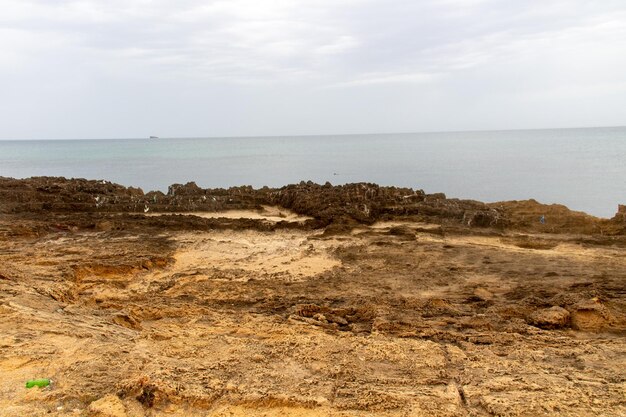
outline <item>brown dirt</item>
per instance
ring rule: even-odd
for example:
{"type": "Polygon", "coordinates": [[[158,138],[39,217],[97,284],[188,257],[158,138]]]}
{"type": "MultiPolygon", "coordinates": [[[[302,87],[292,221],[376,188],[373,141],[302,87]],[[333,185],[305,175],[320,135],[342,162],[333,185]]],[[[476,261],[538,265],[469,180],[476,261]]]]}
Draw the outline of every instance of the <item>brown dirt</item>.
{"type": "Polygon", "coordinates": [[[3,214],[0,223],[0,416],[344,416],[589,415],[620,416],[626,414],[626,290],[626,248],[619,236],[476,228],[402,216],[371,224],[330,225],[330,234],[280,207],[259,208],[215,218],[88,213],[3,214]],[[48,376],[53,382],[48,389],[25,389],[25,380],[48,376]]]}

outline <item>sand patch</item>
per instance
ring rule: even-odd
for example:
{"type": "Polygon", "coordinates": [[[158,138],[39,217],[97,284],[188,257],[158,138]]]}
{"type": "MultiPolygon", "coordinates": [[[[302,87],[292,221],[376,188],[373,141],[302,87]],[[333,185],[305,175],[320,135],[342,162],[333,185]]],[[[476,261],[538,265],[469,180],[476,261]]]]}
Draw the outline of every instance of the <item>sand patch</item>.
{"type": "Polygon", "coordinates": [[[380,230],[390,229],[394,227],[404,226],[417,229],[421,229],[436,230],[442,227],[438,224],[420,222],[404,221],[380,221],[375,223],[370,226],[371,229],[380,230]]]}
{"type": "Polygon", "coordinates": [[[263,220],[275,223],[283,221],[290,222],[303,222],[312,218],[313,217],[299,215],[287,209],[270,206],[262,206],[262,210],[233,210],[213,212],[187,212],[165,213],[146,213],[145,216],[157,216],[180,215],[191,215],[204,218],[217,218],[242,219],[263,220]]]}
{"type": "Polygon", "coordinates": [[[183,235],[177,239],[181,244],[175,255],[174,271],[180,273],[192,273],[210,270],[215,271],[243,271],[246,279],[257,279],[280,275],[291,280],[315,276],[340,265],[340,261],[328,254],[330,244],[319,240],[309,241],[306,234],[289,232],[262,233],[253,231],[241,232],[228,231],[221,233],[183,235]]]}

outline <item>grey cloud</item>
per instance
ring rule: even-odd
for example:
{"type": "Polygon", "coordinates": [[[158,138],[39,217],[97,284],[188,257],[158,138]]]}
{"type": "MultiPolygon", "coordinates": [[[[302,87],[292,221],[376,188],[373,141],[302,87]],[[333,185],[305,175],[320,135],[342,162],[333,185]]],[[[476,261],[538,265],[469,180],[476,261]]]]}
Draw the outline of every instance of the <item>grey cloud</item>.
{"type": "Polygon", "coordinates": [[[0,86],[5,93],[0,98],[0,108],[8,118],[0,127],[0,138],[142,136],[156,123],[164,136],[334,133],[421,130],[451,130],[485,128],[545,127],[554,122],[565,126],[623,124],[626,105],[626,5],[621,1],[541,1],[449,0],[436,1],[308,0],[153,1],[137,0],[83,1],[0,0],[0,86]],[[598,103],[590,110],[586,102],[598,103]]]}

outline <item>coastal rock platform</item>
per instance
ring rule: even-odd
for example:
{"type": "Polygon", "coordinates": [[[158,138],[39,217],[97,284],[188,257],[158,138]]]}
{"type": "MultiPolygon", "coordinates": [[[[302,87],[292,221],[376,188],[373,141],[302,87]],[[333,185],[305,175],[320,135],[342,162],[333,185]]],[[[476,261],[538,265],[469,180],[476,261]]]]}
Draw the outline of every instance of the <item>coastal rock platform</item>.
{"type": "Polygon", "coordinates": [[[306,182],[276,189],[244,187],[206,191],[193,183],[171,186],[168,193],[148,192],[101,181],[41,177],[23,180],[0,178],[0,415],[5,416],[442,416],[626,415],[626,227],[622,205],[613,219],[600,219],[556,205],[544,205],[532,200],[489,204],[375,184],[322,185],[306,182]],[[50,377],[50,387],[25,389],[25,380],[50,377]]]}

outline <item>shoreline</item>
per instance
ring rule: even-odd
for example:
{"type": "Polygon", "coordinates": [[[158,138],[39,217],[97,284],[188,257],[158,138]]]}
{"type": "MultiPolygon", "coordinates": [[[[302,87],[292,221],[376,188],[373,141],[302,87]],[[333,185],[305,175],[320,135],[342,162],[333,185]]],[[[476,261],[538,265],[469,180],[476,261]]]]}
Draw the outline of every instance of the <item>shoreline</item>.
{"type": "Polygon", "coordinates": [[[384,135],[322,136],[314,140],[304,137],[266,137],[254,139],[227,138],[206,140],[194,138],[187,139],[74,141],[20,142],[0,142],[1,176],[22,178],[36,175],[71,176],[109,180],[123,185],[167,193],[167,184],[196,181],[201,188],[227,188],[247,184],[260,189],[265,185],[275,188],[309,179],[323,185],[327,180],[334,184],[365,182],[388,186],[422,188],[428,193],[444,192],[450,197],[488,202],[534,199],[546,204],[561,203],[572,209],[604,218],[613,218],[617,204],[624,204],[621,184],[624,171],[619,156],[626,151],[623,140],[626,134],[626,127],[591,129],[440,133],[384,135]]]}
{"type": "Polygon", "coordinates": [[[40,212],[143,213],[166,212],[215,212],[238,209],[257,209],[262,206],[278,206],[312,218],[315,227],[324,227],[332,223],[351,222],[368,224],[397,216],[410,216],[467,226],[540,231],[619,235],[625,233],[626,206],[620,204],[614,217],[607,219],[572,210],[560,204],[542,204],[532,199],[490,203],[446,197],[443,193],[427,194],[422,190],[403,187],[381,186],[371,183],[357,183],[334,186],[328,182],[322,185],[310,181],[287,185],[278,188],[242,186],[228,188],[202,189],[193,182],[169,185],[167,194],[157,190],[147,192],[135,187],[127,187],[104,180],[68,179],[61,177],[34,177],[23,179],[0,177],[0,213],[40,212]],[[538,223],[542,215],[545,223],[538,223]]]}

